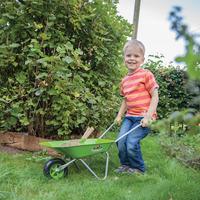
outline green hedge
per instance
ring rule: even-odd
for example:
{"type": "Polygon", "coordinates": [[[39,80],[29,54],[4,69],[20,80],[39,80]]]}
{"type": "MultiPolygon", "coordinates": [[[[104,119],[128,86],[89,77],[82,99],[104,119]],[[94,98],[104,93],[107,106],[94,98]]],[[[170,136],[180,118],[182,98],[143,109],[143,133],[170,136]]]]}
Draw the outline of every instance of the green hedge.
{"type": "Polygon", "coordinates": [[[189,90],[187,88],[188,82],[188,78],[185,69],[179,67],[171,64],[171,65],[166,66],[163,62],[163,61],[161,57],[153,57],[148,60],[145,66],[147,68],[151,70],[155,76],[157,81],[159,85],[159,96],[158,115],[160,119],[161,119],[169,116],[172,112],[180,110],[184,108],[189,108],[189,105],[191,105],[191,100],[193,96],[189,90]]]}
{"type": "Polygon", "coordinates": [[[0,100],[0,122],[1,130],[24,131],[28,131],[30,134],[43,136],[50,135],[57,135],[65,136],[73,132],[77,133],[82,133],[86,126],[91,125],[97,128],[109,124],[114,118],[119,102],[116,94],[116,88],[120,78],[120,68],[118,64],[121,57],[121,50],[128,35],[130,35],[131,27],[125,20],[117,15],[116,4],[109,1],[96,0],[92,1],[80,0],[53,0],[49,1],[43,0],[32,0],[18,1],[8,0],[0,3],[0,81],[1,87],[0,91],[1,95],[0,100]]]}

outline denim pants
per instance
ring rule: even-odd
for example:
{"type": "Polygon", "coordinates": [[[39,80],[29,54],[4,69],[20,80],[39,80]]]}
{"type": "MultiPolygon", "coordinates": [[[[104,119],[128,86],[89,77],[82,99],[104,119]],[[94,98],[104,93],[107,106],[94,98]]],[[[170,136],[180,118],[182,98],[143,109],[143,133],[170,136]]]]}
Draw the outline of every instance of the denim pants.
{"type": "MultiPolygon", "coordinates": [[[[149,128],[145,127],[140,127],[135,130],[117,142],[118,149],[119,153],[119,157],[121,165],[125,165],[130,167],[134,169],[138,169],[142,171],[143,172],[145,171],[145,167],[143,157],[142,159],[142,154],[140,146],[140,140],[147,136],[150,130],[149,128]]],[[[140,123],[140,122],[143,117],[138,117],[128,116],[126,117],[125,117],[122,123],[122,124],[118,138],[140,123]]]]}

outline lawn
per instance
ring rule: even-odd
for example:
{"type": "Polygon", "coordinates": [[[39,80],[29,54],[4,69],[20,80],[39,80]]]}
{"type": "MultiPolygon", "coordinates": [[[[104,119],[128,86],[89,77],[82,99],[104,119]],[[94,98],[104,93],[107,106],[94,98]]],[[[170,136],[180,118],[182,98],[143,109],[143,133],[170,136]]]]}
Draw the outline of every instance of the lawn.
{"type": "MultiPolygon", "coordinates": [[[[69,176],[60,180],[50,180],[43,176],[43,167],[45,160],[45,156],[43,157],[30,153],[23,153],[13,154],[0,152],[0,200],[64,200],[68,199],[73,200],[102,200],[106,199],[113,200],[130,200],[134,199],[139,200],[200,200],[200,173],[192,169],[183,166],[175,160],[167,156],[160,147],[157,136],[148,136],[142,143],[143,152],[148,168],[146,175],[116,175],[113,170],[119,165],[117,155],[117,151],[114,144],[109,151],[110,155],[109,170],[107,179],[103,181],[99,181],[80,164],[81,171],[79,171],[72,165],[69,169],[69,176]]],[[[104,169],[105,164],[103,155],[100,154],[87,159],[87,161],[94,170],[100,175],[104,169]]]]}

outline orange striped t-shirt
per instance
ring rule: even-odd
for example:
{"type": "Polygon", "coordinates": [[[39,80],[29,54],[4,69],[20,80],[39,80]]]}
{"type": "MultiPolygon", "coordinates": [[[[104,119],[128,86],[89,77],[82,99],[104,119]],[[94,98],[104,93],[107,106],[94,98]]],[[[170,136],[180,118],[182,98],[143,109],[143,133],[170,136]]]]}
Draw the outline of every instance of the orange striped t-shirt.
{"type": "MultiPolygon", "coordinates": [[[[153,74],[149,70],[141,68],[137,68],[132,74],[125,76],[121,82],[120,89],[120,94],[125,98],[127,106],[127,111],[126,116],[144,116],[144,114],[148,111],[150,104],[151,98],[151,94],[154,89],[159,87],[155,79],[153,74]]],[[[152,118],[156,118],[156,113],[153,114],[152,118]]]]}

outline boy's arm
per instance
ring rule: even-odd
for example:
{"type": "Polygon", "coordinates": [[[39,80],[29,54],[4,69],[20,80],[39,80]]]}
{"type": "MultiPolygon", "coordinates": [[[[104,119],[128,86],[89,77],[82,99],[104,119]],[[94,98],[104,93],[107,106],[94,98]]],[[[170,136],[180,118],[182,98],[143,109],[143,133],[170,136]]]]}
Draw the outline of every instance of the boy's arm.
{"type": "Polygon", "coordinates": [[[122,120],[122,118],[127,109],[127,107],[125,99],[123,99],[123,100],[120,107],[119,111],[115,120],[118,124],[120,124],[122,120]]]}
{"type": "Polygon", "coordinates": [[[158,88],[154,89],[151,95],[152,95],[152,96],[150,104],[148,111],[145,115],[143,119],[141,121],[143,127],[147,127],[149,122],[150,121],[152,116],[156,111],[159,99],[158,94],[158,89],[156,89],[158,88]]]}

